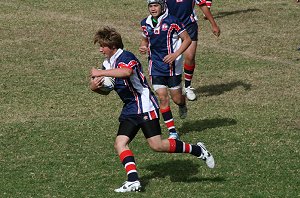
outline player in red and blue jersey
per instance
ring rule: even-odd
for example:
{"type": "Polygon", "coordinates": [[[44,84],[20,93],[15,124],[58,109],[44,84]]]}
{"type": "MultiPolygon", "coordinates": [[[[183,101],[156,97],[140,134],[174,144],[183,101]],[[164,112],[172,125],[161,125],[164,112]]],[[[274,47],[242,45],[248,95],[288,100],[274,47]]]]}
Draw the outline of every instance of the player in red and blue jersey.
{"type": "Polygon", "coordinates": [[[143,74],[142,67],[138,59],[130,52],[123,50],[123,42],[120,34],[114,28],[105,27],[97,32],[94,39],[94,43],[100,44],[100,51],[106,58],[103,64],[104,70],[99,70],[92,67],[90,86],[91,90],[97,92],[102,85],[104,76],[114,77],[115,83],[114,89],[118,94],[124,105],[119,119],[120,123],[114,146],[125,169],[127,176],[126,182],[119,188],[115,189],[115,192],[128,192],[141,190],[141,184],[139,180],[135,159],[133,153],[130,149],[129,146],[139,130],[141,129],[151,149],[157,152],[174,153],[189,153],[206,162],[208,168],[214,168],[214,157],[208,152],[203,143],[199,142],[195,145],[186,143],[176,139],[162,139],[159,118],[159,108],[156,97],[151,90],[143,74]]]}
{"type": "Polygon", "coordinates": [[[192,40],[192,43],[184,53],[184,69],[185,87],[184,91],[188,99],[192,101],[196,99],[196,95],[191,87],[191,83],[193,76],[195,68],[195,56],[197,47],[198,35],[198,29],[197,20],[194,9],[195,5],[198,5],[211,24],[213,33],[217,38],[220,34],[220,30],[213,17],[207,5],[211,5],[211,1],[201,0],[165,0],[170,14],[175,16],[183,22],[186,29],[188,33],[192,40]]]}
{"type": "Polygon", "coordinates": [[[178,134],[175,128],[174,121],[170,106],[170,101],[169,92],[174,103],[179,106],[179,114],[182,119],[186,117],[187,111],[185,98],[182,93],[182,89],[181,85],[183,65],[182,53],[187,49],[191,42],[191,40],[181,22],[176,17],[169,15],[166,9],[164,0],[147,0],[148,4],[149,16],[141,21],[141,25],[143,37],[140,47],[140,53],[149,53],[148,62],[149,60],[149,73],[152,85],[159,98],[161,112],[165,123],[169,131],[169,138],[178,138],[178,134]]]}

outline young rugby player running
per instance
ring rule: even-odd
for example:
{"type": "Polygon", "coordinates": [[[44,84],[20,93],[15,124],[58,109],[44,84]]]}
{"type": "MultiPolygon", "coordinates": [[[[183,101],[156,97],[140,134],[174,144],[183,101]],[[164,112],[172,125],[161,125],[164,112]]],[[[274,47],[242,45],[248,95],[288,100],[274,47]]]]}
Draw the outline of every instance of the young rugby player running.
{"type": "Polygon", "coordinates": [[[199,142],[195,145],[190,144],[174,139],[162,139],[159,118],[159,107],[157,99],[151,90],[143,73],[142,67],[138,59],[131,52],[124,50],[121,35],[112,28],[106,27],[101,29],[95,34],[94,43],[98,43],[100,46],[99,52],[105,56],[103,64],[103,70],[99,70],[95,68],[91,69],[90,74],[91,78],[90,83],[90,89],[100,94],[99,89],[102,85],[104,76],[113,77],[115,81],[114,89],[117,93],[124,104],[119,119],[120,123],[114,145],[116,151],[125,169],[128,178],[120,188],[115,189],[115,192],[128,192],[141,190],[141,183],[139,179],[134,156],[129,147],[129,143],[133,140],[139,130],[141,129],[151,149],[157,152],[174,153],[189,153],[206,162],[208,168],[214,168],[214,157],[208,152],[203,143],[199,142]]]}

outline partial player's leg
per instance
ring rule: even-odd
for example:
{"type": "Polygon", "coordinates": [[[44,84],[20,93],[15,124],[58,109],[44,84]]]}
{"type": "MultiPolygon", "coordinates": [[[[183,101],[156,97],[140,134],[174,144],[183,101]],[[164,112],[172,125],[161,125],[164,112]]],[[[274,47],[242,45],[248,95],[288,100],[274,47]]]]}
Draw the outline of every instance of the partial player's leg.
{"type": "Polygon", "coordinates": [[[125,169],[127,175],[127,179],[120,188],[115,189],[115,192],[125,192],[140,191],[141,189],[141,185],[139,179],[137,170],[133,153],[129,148],[128,145],[130,141],[134,138],[140,128],[140,127],[133,122],[129,120],[124,120],[126,121],[121,122],[119,128],[118,134],[116,138],[114,146],[119,156],[121,162],[125,169]]]}
{"type": "Polygon", "coordinates": [[[168,129],[169,133],[169,138],[173,138],[178,139],[179,137],[175,127],[174,119],[172,113],[170,106],[170,99],[167,86],[167,81],[166,77],[154,76],[153,76],[151,80],[152,81],[152,85],[156,93],[159,100],[160,110],[161,113],[165,124],[168,129]]]}
{"type": "Polygon", "coordinates": [[[144,134],[151,149],[157,152],[179,153],[189,153],[195,156],[200,159],[204,160],[209,168],[214,168],[215,164],[213,156],[210,153],[205,147],[203,143],[199,142],[195,145],[186,143],[176,139],[162,139],[160,130],[159,119],[155,119],[144,123],[140,126],[142,126],[142,130],[144,134]]]}
{"type": "Polygon", "coordinates": [[[188,100],[192,101],[196,99],[196,93],[195,95],[194,90],[191,86],[191,83],[193,78],[195,67],[195,57],[197,46],[197,41],[192,41],[191,45],[188,47],[184,53],[184,77],[185,85],[184,92],[188,100]]]}
{"type": "Polygon", "coordinates": [[[170,88],[170,94],[174,103],[178,105],[179,109],[179,115],[181,119],[185,119],[187,116],[187,109],[185,96],[182,93],[182,88],[180,87],[176,89],[172,88],[170,88]]]}
{"type": "Polygon", "coordinates": [[[182,92],[182,88],[181,84],[182,80],[182,75],[178,75],[176,76],[172,76],[168,78],[168,85],[170,92],[171,97],[174,103],[178,105],[179,109],[179,115],[181,119],[185,119],[187,116],[187,112],[186,101],[185,97],[182,92]]]}

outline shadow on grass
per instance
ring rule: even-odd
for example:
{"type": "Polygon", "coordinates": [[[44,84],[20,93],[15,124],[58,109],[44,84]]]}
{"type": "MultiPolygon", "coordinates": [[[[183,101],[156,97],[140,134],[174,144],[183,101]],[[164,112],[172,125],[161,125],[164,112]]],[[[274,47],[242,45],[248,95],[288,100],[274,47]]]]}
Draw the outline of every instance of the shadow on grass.
{"type": "Polygon", "coordinates": [[[216,128],[226,126],[236,125],[237,123],[238,122],[234,119],[228,118],[213,118],[215,119],[210,119],[198,120],[191,122],[184,122],[180,128],[179,129],[180,133],[182,134],[186,134],[190,132],[191,131],[198,131],[198,132],[202,131],[206,129],[216,128]]]}
{"type": "Polygon", "coordinates": [[[234,81],[236,82],[232,82],[225,84],[224,83],[220,84],[204,86],[196,89],[196,93],[201,93],[205,96],[211,96],[224,94],[225,92],[232,91],[234,88],[239,87],[243,87],[245,91],[247,91],[251,89],[251,84],[245,83],[241,81],[234,81]]]}
{"type": "Polygon", "coordinates": [[[250,12],[261,12],[261,10],[259,9],[246,9],[242,10],[229,11],[225,12],[216,12],[218,13],[214,14],[214,18],[217,19],[217,18],[221,18],[232,15],[242,14],[250,12]]]}
{"type": "MultiPolygon", "coordinates": [[[[149,181],[153,179],[156,179],[170,177],[170,181],[173,182],[184,182],[188,183],[205,182],[223,182],[226,180],[222,177],[204,177],[194,176],[199,172],[198,167],[199,169],[199,163],[202,163],[202,161],[188,160],[173,160],[162,163],[154,164],[152,164],[142,168],[146,169],[151,172],[151,173],[140,178],[142,183],[143,188],[148,185],[149,181]]],[[[145,189],[142,190],[145,191],[145,189]]]]}

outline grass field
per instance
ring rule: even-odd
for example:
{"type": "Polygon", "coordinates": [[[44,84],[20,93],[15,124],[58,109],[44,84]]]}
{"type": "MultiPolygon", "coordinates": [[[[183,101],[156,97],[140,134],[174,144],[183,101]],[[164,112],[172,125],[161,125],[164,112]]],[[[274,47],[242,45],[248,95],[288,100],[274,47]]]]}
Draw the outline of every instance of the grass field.
{"type": "Polygon", "coordinates": [[[198,96],[198,101],[188,103],[189,113],[188,118],[184,120],[179,119],[176,107],[172,106],[176,124],[184,141],[195,143],[199,140],[203,141],[215,156],[216,168],[212,170],[207,169],[204,163],[189,155],[153,153],[140,133],[130,147],[135,154],[144,192],[118,195],[112,191],[125,180],[125,173],[113,148],[113,144],[118,124],[117,118],[122,105],[115,92],[105,97],[91,92],[88,87],[88,76],[90,68],[99,65],[103,60],[93,43],[93,36],[97,29],[106,25],[114,26],[122,33],[124,42],[127,49],[137,54],[146,69],[146,57],[139,54],[138,49],[140,39],[139,24],[140,20],[148,15],[145,0],[78,0],[66,1],[50,0],[0,0],[0,21],[1,25],[0,56],[1,69],[0,76],[0,197],[181,197],[300,197],[300,155],[299,151],[300,129],[300,51],[296,51],[300,46],[300,4],[293,0],[264,1],[228,0],[220,0],[214,1],[212,12],[222,31],[220,38],[216,39],[211,32],[209,23],[199,17],[200,35],[197,56],[197,68],[193,83],[198,96]]]}

